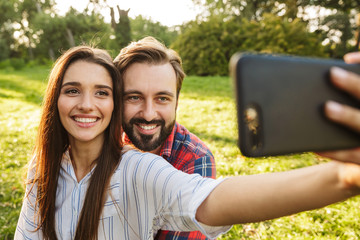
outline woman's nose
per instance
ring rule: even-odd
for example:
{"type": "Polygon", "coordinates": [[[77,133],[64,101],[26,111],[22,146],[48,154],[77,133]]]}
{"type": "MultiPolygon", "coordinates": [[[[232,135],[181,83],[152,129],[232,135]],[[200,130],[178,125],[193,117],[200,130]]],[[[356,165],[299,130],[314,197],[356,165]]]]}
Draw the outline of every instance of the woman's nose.
{"type": "Polygon", "coordinates": [[[93,99],[91,95],[92,94],[84,94],[81,98],[79,103],[78,105],[79,109],[81,109],[83,111],[90,111],[92,110],[94,106],[93,99]]]}

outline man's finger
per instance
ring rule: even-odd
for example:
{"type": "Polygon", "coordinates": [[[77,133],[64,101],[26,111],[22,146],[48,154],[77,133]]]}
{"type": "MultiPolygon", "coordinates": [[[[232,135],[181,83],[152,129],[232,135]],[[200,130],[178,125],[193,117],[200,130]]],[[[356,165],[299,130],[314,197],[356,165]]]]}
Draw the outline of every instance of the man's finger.
{"type": "Polygon", "coordinates": [[[345,62],[351,64],[356,63],[360,63],[360,52],[353,52],[349,53],[348,52],[345,56],[344,54],[344,58],[345,62]]]}
{"type": "Polygon", "coordinates": [[[342,90],[347,92],[351,94],[354,98],[360,99],[360,76],[352,72],[346,71],[342,69],[337,67],[333,67],[332,69],[331,67],[331,80],[334,85],[342,90]]]}
{"type": "Polygon", "coordinates": [[[333,121],[344,125],[360,133],[360,111],[357,109],[344,105],[332,101],[328,101],[325,105],[325,114],[329,119],[333,121]]]}
{"type": "Polygon", "coordinates": [[[324,152],[316,153],[319,155],[323,157],[329,158],[335,160],[346,162],[350,162],[358,164],[360,164],[360,148],[356,148],[352,149],[346,150],[341,150],[324,152]]]}

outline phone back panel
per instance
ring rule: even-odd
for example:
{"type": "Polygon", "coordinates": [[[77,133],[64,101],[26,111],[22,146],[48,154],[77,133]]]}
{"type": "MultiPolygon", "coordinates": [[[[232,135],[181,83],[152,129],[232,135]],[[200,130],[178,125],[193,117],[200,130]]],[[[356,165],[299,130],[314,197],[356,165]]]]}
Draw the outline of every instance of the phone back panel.
{"type": "Polygon", "coordinates": [[[321,151],[350,148],[360,146],[360,136],[348,129],[326,119],[323,113],[323,105],[328,99],[356,107],[360,106],[359,102],[348,95],[332,86],[329,79],[329,71],[332,66],[337,66],[360,74],[360,65],[347,64],[339,60],[330,60],[285,56],[243,54],[234,56],[231,61],[231,69],[234,80],[237,103],[239,138],[239,146],[242,153],[246,156],[256,157],[260,156],[279,155],[311,151],[321,151]]]}

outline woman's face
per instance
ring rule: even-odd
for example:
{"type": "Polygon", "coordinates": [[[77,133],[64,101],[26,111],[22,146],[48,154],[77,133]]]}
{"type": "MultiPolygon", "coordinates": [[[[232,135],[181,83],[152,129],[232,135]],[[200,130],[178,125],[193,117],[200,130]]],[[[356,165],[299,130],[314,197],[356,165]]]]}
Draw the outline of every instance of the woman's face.
{"type": "Polygon", "coordinates": [[[68,133],[70,144],[74,144],[78,142],[86,143],[90,143],[94,142],[99,144],[103,144],[104,132],[110,122],[114,106],[113,97],[113,85],[111,76],[105,68],[97,64],[79,60],[71,64],[66,71],[64,76],[58,101],[58,109],[61,122],[68,133]]]}

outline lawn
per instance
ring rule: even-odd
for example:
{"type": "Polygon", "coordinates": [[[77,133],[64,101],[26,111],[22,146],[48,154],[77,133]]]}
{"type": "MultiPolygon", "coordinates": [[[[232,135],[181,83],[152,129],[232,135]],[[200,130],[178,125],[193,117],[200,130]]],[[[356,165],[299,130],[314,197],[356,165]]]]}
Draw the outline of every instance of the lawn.
{"type": "MultiPolygon", "coordinates": [[[[265,173],[293,169],[319,163],[324,160],[319,159],[313,153],[308,153],[277,157],[254,159],[243,157],[237,147],[237,130],[235,106],[230,78],[226,77],[200,77],[190,76],[185,79],[180,97],[177,117],[179,122],[206,142],[215,155],[217,166],[217,174],[219,178],[228,176],[265,173]]],[[[0,203],[0,239],[13,239],[14,233],[24,191],[23,184],[26,164],[30,157],[40,113],[41,101],[46,84],[49,68],[45,67],[32,67],[20,71],[0,70],[0,203]]],[[[360,219],[359,197],[341,203],[332,205],[322,209],[311,211],[260,223],[239,225],[234,226],[232,230],[218,239],[358,239],[360,235],[360,229],[356,227],[360,219]]]]}

